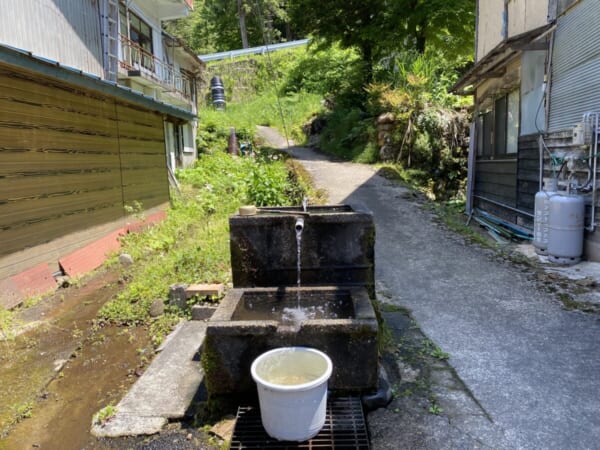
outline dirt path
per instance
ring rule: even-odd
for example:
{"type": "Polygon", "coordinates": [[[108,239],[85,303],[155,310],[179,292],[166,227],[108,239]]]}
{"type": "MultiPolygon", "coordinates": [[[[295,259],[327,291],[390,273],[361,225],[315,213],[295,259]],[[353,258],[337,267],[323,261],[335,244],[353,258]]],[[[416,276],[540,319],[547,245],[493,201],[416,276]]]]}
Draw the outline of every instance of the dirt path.
{"type": "Polygon", "coordinates": [[[90,440],[89,430],[93,414],[109,403],[119,399],[124,390],[135,381],[146,360],[153,355],[146,330],[142,328],[104,327],[95,325],[94,320],[100,307],[120,289],[117,271],[100,272],[80,286],[60,290],[48,300],[24,311],[21,320],[32,328],[14,340],[1,343],[0,390],[0,426],[3,438],[0,442],[0,449],[12,450],[38,448],[67,450],[83,448],[90,440]]]}

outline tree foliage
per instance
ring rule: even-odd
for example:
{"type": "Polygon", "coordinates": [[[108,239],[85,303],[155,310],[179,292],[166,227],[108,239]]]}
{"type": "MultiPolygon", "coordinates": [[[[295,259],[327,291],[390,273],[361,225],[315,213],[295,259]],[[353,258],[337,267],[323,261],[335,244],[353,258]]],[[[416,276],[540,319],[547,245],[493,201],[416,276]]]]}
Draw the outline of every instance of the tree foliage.
{"type": "Polygon", "coordinates": [[[293,23],[300,28],[322,39],[327,43],[339,42],[343,47],[358,49],[365,63],[369,82],[372,66],[380,59],[388,56],[399,49],[416,51],[423,54],[427,48],[435,48],[449,58],[472,53],[474,34],[475,0],[330,0],[326,3],[321,0],[294,0],[289,3],[289,14],[293,23]]]}
{"type": "Polygon", "coordinates": [[[400,50],[412,50],[422,53],[429,49],[434,49],[443,57],[453,60],[473,53],[474,37],[475,0],[329,0],[325,2],[321,0],[195,0],[195,9],[188,18],[173,21],[167,25],[168,31],[185,39],[192,48],[200,53],[239,49],[246,45],[254,46],[294,39],[310,35],[327,44],[339,43],[343,48],[353,48],[359,52],[370,76],[374,63],[400,50]]]}
{"type": "Polygon", "coordinates": [[[287,12],[287,2],[280,0],[194,0],[194,11],[186,18],[169,22],[166,26],[167,31],[185,40],[191,48],[201,54],[239,49],[246,45],[250,47],[264,45],[265,40],[270,43],[293,39],[297,37],[293,32],[287,12]],[[243,38],[244,33],[240,30],[242,23],[246,30],[247,44],[243,38]]]}

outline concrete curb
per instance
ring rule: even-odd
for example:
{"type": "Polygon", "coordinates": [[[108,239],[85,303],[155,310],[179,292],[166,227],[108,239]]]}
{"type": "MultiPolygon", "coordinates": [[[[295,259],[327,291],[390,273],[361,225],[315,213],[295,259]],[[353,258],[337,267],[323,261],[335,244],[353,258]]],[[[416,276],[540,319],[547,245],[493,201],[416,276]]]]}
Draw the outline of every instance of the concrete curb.
{"type": "MultiPolygon", "coordinates": [[[[129,233],[140,232],[166,218],[166,211],[158,211],[141,220],[129,223],[78,249],[58,258],[58,264],[69,277],[79,277],[96,269],[104,263],[111,253],[118,251],[120,247],[119,238],[129,233]]],[[[19,305],[29,296],[45,294],[55,290],[58,286],[52,274],[49,264],[45,262],[4,279],[0,279],[0,307],[11,309],[19,305]]]]}

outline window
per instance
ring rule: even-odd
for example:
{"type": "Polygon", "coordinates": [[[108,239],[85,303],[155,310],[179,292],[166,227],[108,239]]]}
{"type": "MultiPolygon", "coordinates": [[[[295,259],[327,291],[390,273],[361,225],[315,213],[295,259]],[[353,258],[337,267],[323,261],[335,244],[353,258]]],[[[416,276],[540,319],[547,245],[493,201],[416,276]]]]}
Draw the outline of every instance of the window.
{"type": "Polygon", "coordinates": [[[477,153],[479,156],[488,157],[492,156],[492,121],[493,115],[491,111],[488,111],[481,114],[478,119],[478,126],[477,153]]]}
{"type": "Polygon", "coordinates": [[[477,120],[478,129],[477,150],[478,156],[491,159],[508,155],[515,155],[518,151],[519,121],[519,102],[520,98],[518,89],[495,100],[492,110],[482,113],[477,120]]]}
{"type": "Polygon", "coordinates": [[[507,97],[503,96],[495,101],[494,110],[494,155],[506,154],[506,129],[507,107],[507,97]]]}
{"type": "Polygon", "coordinates": [[[130,18],[129,30],[130,34],[130,40],[136,43],[141,47],[147,52],[151,54],[153,53],[152,36],[152,31],[149,25],[147,24],[134,14],[130,12],[129,16],[130,18]]]}
{"type": "Polygon", "coordinates": [[[506,154],[516,154],[518,150],[519,122],[519,103],[520,97],[519,90],[514,90],[508,95],[507,100],[508,105],[507,110],[507,116],[506,120],[507,124],[506,139],[506,154]]]}
{"type": "Polygon", "coordinates": [[[153,70],[153,49],[152,28],[138,16],[130,10],[122,3],[120,3],[120,33],[129,40],[131,47],[131,62],[136,63],[149,70],[153,70]]]}

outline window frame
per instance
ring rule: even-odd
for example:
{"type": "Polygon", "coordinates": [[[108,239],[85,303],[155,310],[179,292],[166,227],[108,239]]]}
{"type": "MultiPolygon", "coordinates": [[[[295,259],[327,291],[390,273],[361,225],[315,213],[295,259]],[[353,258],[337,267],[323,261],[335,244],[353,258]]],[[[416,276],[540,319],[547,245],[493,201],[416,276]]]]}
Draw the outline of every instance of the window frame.
{"type": "Polygon", "coordinates": [[[135,43],[143,52],[138,56],[140,65],[147,70],[154,72],[154,51],[153,30],[151,25],[134,12],[124,3],[120,1],[119,6],[119,33],[125,36],[130,43],[135,43]],[[143,31],[144,26],[148,32],[143,31]]]}
{"type": "Polygon", "coordinates": [[[518,143],[520,128],[520,89],[516,88],[494,99],[491,107],[480,112],[477,121],[478,132],[477,147],[477,158],[481,160],[489,160],[512,159],[516,158],[518,153],[518,143]]]}

